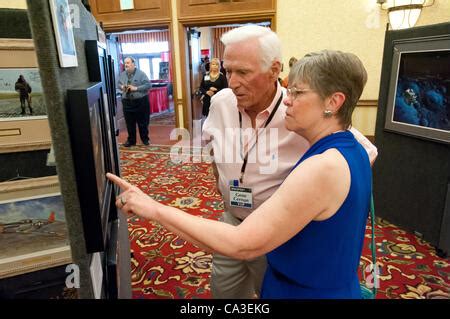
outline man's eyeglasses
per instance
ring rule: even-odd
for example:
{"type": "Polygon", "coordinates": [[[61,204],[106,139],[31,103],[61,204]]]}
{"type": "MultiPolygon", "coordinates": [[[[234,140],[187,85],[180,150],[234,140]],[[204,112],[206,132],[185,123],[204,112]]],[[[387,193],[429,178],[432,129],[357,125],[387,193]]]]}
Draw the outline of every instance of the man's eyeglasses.
{"type": "Polygon", "coordinates": [[[306,92],[310,91],[314,91],[311,89],[299,89],[295,87],[289,87],[291,88],[287,88],[287,97],[292,98],[290,99],[294,100],[299,96],[306,92]]]}

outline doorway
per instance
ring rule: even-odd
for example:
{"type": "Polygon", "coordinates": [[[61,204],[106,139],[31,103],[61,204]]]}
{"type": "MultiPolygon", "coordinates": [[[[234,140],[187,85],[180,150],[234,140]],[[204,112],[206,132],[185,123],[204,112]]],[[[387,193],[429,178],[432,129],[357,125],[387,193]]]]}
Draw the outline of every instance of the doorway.
{"type": "MultiPolygon", "coordinates": [[[[145,73],[152,85],[148,93],[150,108],[150,117],[149,132],[151,144],[174,144],[169,140],[170,132],[176,125],[173,88],[173,69],[168,26],[166,27],[139,30],[132,30],[107,33],[109,51],[117,63],[115,63],[115,75],[118,81],[120,73],[124,71],[124,59],[129,56],[134,58],[135,62],[137,68],[145,73]]],[[[117,89],[117,95],[118,105],[116,118],[119,131],[118,143],[124,143],[127,138],[127,133],[125,120],[123,114],[123,109],[121,99],[121,92],[117,89]]]]}
{"type": "MultiPolygon", "coordinates": [[[[194,121],[198,121],[202,119],[202,108],[201,95],[198,90],[203,77],[208,71],[208,63],[213,58],[218,58],[221,63],[221,72],[226,73],[222,66],[223,62],[223,46],[220,40],[222,34],[230,30],[241,26],[247,23],[252,23],[268,27],[272,27],[273,23],[271,17],[260,21],[242,21],[237,23],[211,22],[205,25],[201,24],[184,25],[184,29],[187,41],[186,56],[186,82],[188,86],[186,91],[190,94],[187,94],[188,116],[188,127],[192,129],[194,121]]],[[[194,131],[194,139],[196,137],[194,131]]]]}

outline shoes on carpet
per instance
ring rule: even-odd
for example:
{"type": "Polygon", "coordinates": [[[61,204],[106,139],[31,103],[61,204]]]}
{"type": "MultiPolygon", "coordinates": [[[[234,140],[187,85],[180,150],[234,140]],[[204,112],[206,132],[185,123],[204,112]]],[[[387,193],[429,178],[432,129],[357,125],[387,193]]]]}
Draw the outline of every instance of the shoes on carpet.
{"type": "Polygon", "coordinates": [[[148,139],[147,141],[143,141],[143,144],[148,146],[150,143],[148,139]]]}
{"type": "Polygon", "coordinates": [[[126,141],[123,145],[125,147],[130,147],[135,145],[135,143],[131,143],[130,141],[126,141]]]}

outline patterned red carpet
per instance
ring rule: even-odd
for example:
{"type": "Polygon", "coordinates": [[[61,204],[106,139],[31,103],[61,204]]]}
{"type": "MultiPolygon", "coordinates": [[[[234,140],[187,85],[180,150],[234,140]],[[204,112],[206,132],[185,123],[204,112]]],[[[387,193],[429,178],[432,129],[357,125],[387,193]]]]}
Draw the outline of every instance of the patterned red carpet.
{"type": "Polygon", "coordinates": [[[163,112],[165,113],[151,115],[150,121],[150,125],[175,125],[175,113],[173,112],[163,112]]]}
{"type": "MultiPolygon", "coordinates": [[[[133,298],[170,298],[181,299],[211,298],[209,284],[211,256],[158,225],[133,216],[129,218],[129,226],[131,246],[134,257],[132,261],[132,280],[133,298]]],[[[170,160],[169,146],[138,146],[128,149],[121,148],[122,174],[130,182],[137,185],[156,200],[205,218],[218,219],[223,209],[221,197],[215,190],[215,181],[209,164],[200,162],[196,156],[190,156],[190,163],[175,163],[170,160]]],[[[436,254],[434,248],[422,240],[383,220],[377,220],[376,230],[377,261],[380,266],[380,287],[376,298],[403,299],[415,299],[450,298],[450,259],[439,258],[436,254]]],[[[368,227],[361,262],[361,280],[365,280],[367,274],[363,270],[371,261],[370,243],[370,227],[368,227]]]]}

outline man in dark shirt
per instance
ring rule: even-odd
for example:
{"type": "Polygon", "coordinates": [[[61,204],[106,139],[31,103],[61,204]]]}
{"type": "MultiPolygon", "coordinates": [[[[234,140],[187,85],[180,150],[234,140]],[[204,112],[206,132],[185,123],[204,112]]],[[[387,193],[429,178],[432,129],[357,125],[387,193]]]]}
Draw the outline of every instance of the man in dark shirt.
{"type": "Polygon", "coordinates": [[[23,75],[20,75],[16,83],[15,84],[15,89],[19,94],[20,101],[22,112],[21,110],[21,115],[25,115],[26,114],[25,109],[25,102],[27,102],[30,113],[30,115],[34,113],[33,112],[31,105],[31,95],[30,95],[32,90],[31,87],[25,79],[23,75]]]}
{"type": "Polygon", "coordinates": [[[136,144],[136,123],[138,126],[141,140],[144,145],[150,145],[149,132],[148,128],[150,116],[150,108],[148,95],[148,91],[151,87],[151,84],[146,74],[142,71],[136,68],[135,61],[131,56],[124,59],[125,69],[120,75],[118,85],[122,92],[122,98],[123,110],[128,133],[127,141],[123,144],[126,148],[136,144]]]}

